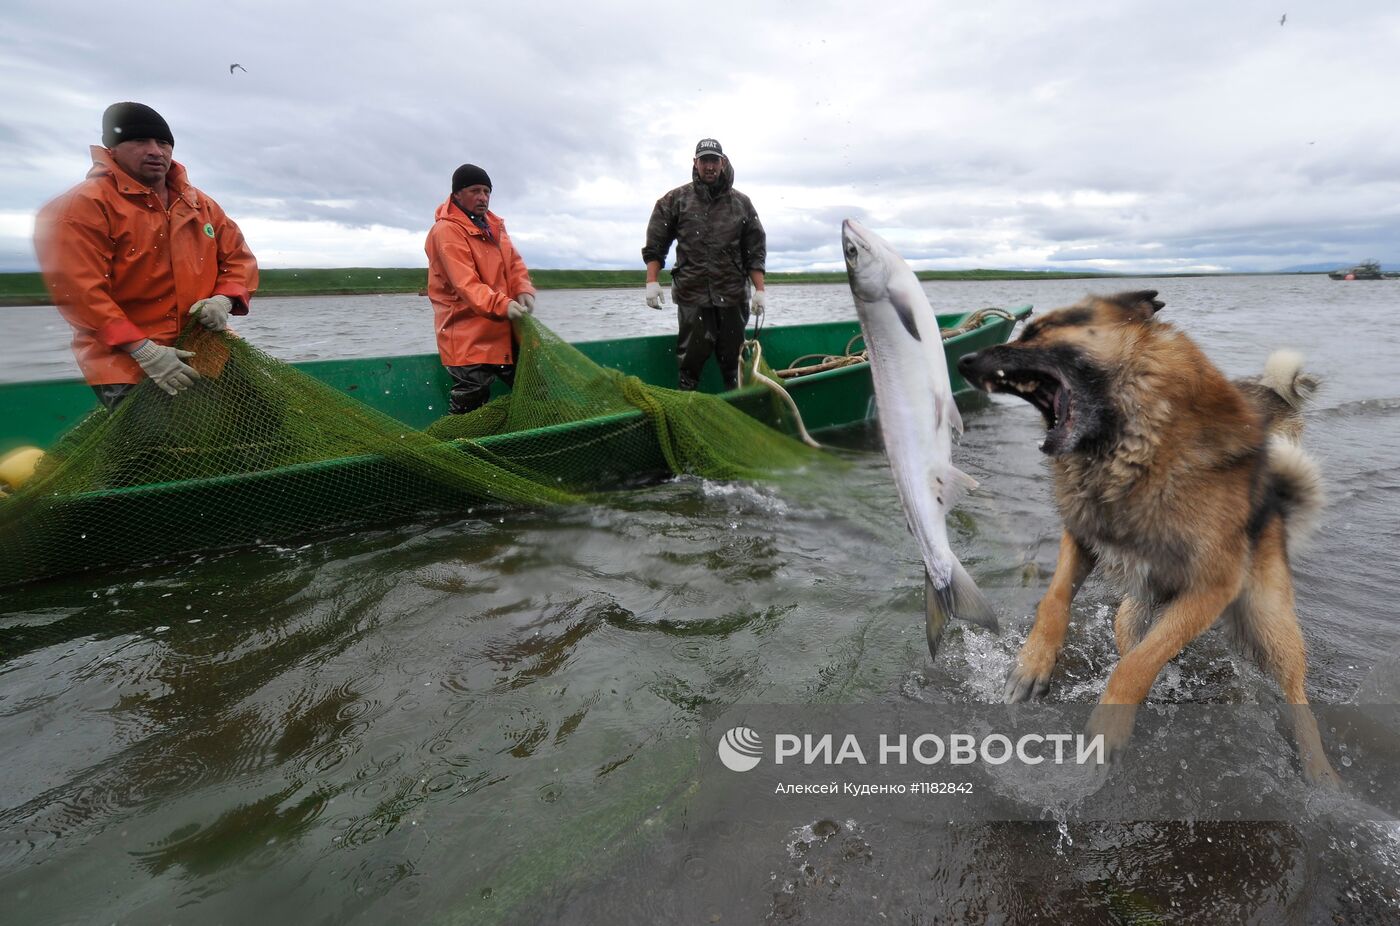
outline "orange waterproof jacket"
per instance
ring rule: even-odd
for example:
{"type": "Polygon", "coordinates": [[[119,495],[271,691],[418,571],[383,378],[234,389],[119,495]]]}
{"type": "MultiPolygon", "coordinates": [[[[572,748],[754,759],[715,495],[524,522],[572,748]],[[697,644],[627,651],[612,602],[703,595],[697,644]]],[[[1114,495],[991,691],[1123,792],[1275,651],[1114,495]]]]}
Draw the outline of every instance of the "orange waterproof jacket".
{"type": "Polygon", "coordinates": [[[104,147],[92,146],[93,166],[84,181],[43,207],[36,218],[35,245],[44,280],[57,307],[73,329],[72,347],[86,380],[93,385],[138,382],[145,376],[139,365],[117,346],[148,338],[165,345],[173,344],[193,303],[218,293],[230,297],[235,315],[247,314],[249,298],[258,285],[257,263],[238,227],[213,200],[188,183],[186,169],[172,162],[167,178],[171,201],[167,210],[153,190],[121,170],[104,147]]]}
{"type": "Polygon", "coordinates": [[[508,303],[521,293],[535,293],[526,266],[510,240],[502,220],[489,210],[486,216],[491,238],[449,199],[436,210],[435,221],[424,246],[429,260],[428,295],[434,309],[438,348],[444,366],[479,364],[511,364],[515,362],[512,328],[508,320],[508,303]]]}

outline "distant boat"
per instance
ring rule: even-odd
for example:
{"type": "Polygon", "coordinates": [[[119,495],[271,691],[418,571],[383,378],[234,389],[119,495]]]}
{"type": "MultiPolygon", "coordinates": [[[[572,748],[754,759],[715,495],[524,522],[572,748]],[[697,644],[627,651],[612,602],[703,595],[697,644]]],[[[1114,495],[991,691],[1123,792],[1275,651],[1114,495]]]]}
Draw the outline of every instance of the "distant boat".
{"type": "Polygon", "coordinates": [[[1334,280],[1367,280],[1400,279],[1400,272],[1392,272],[1382,271],[1379,261],[1368,260],[1348,269],[1329,272],[1329,277],[1334,280]]]}

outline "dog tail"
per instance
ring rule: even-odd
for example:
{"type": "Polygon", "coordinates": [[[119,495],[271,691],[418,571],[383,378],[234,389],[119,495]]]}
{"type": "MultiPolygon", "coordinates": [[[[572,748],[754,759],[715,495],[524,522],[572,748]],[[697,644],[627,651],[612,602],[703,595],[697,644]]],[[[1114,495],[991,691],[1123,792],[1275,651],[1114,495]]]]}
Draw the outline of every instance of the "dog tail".
{"type": "Polygon", "coordinates": [[[1236,381],[1238,385],[1263,417],[1267,434],[1283,436],[1295,442],[1301,442],[1303,427],[1302,407],[1316,391],[1320,383],[1319,378],[1302,370],[1303,359],[1301,354],[1292,350],[1279,350],[1268,356],[1262,375],[1236,381]]]}
{"type": "Polygon", "coordinates": [[[1259,383],[1271,390],[1297,412],[1311,398],[1320,384],[1320,378],[1302,371],[1303,357],[1297,350],[1277,350],[1269,356],[1259,383]]]}
{"type": "Polygon", "coordinates": [[[1270,439],[1268,453],[1268,467],[1275,493],[1281,501],[1290,547],[1303,542],[1315,529],[1326,500],[1320,469],[1311,456],[1296,442],[1283,434],[1274,434],[1270,439]]]}

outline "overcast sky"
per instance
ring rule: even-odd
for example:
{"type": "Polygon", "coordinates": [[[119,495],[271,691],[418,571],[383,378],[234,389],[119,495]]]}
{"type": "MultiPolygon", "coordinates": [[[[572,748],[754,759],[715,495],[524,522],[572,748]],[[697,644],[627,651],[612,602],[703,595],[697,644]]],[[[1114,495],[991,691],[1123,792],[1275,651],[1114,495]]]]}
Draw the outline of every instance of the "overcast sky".
{"type": "Polygon", "coordinates": [[[0,16],[0,152],[0,270],[34,270],[31,239],[34,210],[84,176],[106,104],[130,98],[156,107],[173,127],[176,160],[239,223],[264,267],[424,266],[423,238],[460,162],[475,162],[493,177],[493,203],[531,267],[639,269],[645,224],[657,196],[688,180],[694,143],[703,135],[720,138],[769,233],[769,270],[840,268],[840,219],[853,215],[887,236],[916,267],[1093,269],[1121,271],[1270,270],[1373,259],[1400,266],[1400,3],[1125,0],[840,2],[696,0],[690,4],[455,0],[95,3],[7,0],[0,16]]]}

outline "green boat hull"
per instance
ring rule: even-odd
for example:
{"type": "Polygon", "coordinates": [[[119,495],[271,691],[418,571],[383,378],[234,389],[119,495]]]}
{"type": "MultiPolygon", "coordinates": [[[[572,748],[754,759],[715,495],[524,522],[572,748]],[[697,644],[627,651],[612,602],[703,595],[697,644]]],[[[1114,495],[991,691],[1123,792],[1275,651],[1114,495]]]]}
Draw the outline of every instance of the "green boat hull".
{"type": "MultiPolygon", "coordinates": [[[[52,548],[0,551],[0,588],[71,571],[72,549],[90,550],[84,568],[143,562],[183,553],[283,541],[354,524],[379,523],[421,513],[462,510],[482,502],[371,455],[282,467],[258,473],[104,490],[66,498],[52,510],[45,534],[56,532],[70,541],[52,548]],[[236,523],[210,516],[211,511],[241,511],[236,523]],[[167,530],[132,532],[125,525],[162,524],[167,530]]],[[[588,487],[602,489],[641,482],[669,472],[649,419],[639,411],[484,438],[477,442],[498,458],[528,466],[535,455],[560,453],[559,445],[582,448],[591,467],[582,480],[588,487]]],[[[435,354],[299,363],[297,369],[419,430],[443,415],[450,381],[435,354]]],[[[25,445],[47,447],[94,407],[94,393],[80,380],[31,383],[0,384],[5,423],[0,426],[0,453],[25,445]]],[[[860,363],[787,380],[786,385],[810,432],[868,421],[875,414],[869,364],[860,363]]],[[[655,384],[675,383],[674,337],[656,336],[575,344],[591,360],[655,384]]],[[[840,355],[860,332],[857,321],[769,328],[762,332],[763,357],[775,370],[811,353],[840,355]]],[[[980,327],[944,341],[954,393],[969,391],[955,369],[958,356],[1007,340],[1014,322],[991,316],[980,327]]],[[[750,386],[721,395],[738,409],[769,424],[782,425],[771,393],[763,386],[750,386]]],[[[718,392],[719,378],[711,363],[700,388],[718,392]]],[[[958,324],[964,316],[940,316],[944,328],[958,324]]],[[[1030,313],[1028,305],[1011,311],[1018,319],[1030,313]]],[[[458,452],[452,444],[442,445],[444,453],[458,452]]]]}

